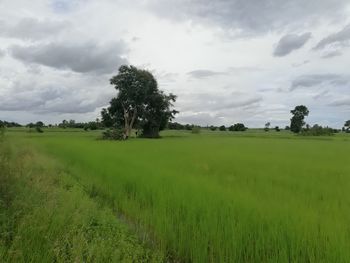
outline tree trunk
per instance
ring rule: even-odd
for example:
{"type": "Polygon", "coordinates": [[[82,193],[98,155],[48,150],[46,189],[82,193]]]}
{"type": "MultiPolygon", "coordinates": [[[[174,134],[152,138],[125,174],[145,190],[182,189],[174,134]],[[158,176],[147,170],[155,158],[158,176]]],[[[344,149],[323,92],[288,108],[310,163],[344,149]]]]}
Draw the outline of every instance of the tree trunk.
{"type": "Polygon", "coordinates": [[[131,118],[130,113],[130,111],[123,108],[124,110],[124,122],[125,120],[124,129],[124,138],[125,140],[129,138],[131,134],[133,126],[137,116],[137,111],[135,108],[134,110],[131,118]]]}

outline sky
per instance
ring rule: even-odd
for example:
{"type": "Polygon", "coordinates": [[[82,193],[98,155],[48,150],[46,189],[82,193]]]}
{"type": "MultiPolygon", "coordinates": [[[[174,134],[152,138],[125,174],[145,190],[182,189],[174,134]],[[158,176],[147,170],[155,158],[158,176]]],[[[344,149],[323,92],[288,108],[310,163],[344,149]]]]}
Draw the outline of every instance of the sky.
{"type": "Polygon", "coordinates": [[[109,81],[121,65],[128,64],[151,71],[157,79],[160,89],[178,95],[175,107],[180,112],[174,121],[204,125],[229,125],[242,122],[249,127],[263,127],[266,122],[283,127],[288,124],[291,117],[290,110],[297,105],[306,105],[311,112],[305,121],[311,125],[316,123],[339,128],[350,118],[350,0],[167,0],[0,0],[0,119],[24,124],[41,120],[47,123],[59,123],[63,120],[89,121],[100,117],[100,112],[117,93],[109,81]]]}

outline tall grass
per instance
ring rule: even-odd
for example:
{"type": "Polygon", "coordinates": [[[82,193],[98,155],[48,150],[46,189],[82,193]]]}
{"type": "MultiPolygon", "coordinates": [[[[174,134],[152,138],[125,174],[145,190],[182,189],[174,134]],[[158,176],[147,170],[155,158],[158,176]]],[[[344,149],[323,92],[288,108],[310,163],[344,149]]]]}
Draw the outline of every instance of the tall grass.
{"type": "Polygon", "coordinates": [[[125,220],[135,225],[139,235],[147,235],[144,240],[154,240],[160,250],[167,254],[168,259],[181,259],[187,262],[349,262],[350,256],[350,162],[348,153],[350,144],[346,136],[319,140],[291,137],[287,135],[261,135],[257,134],[237,135],[231,133],[190,135],[177,134],[158,140],[133,140],[126,142],[109,142],[96,140],[89,135],[52,133],[44,136],[33,136],[28,139],[35,146],[63,161],[83,185],[118,209],[125,220]]]}
{"type": "Polygon", "coordinates": [[[29,148],[24,144],[10,143],[6,142],[0,142],[0,262],[162,262],[161,254],[141,246],[138,240],[122,222],[118,220],[112,210],[102,206],[88,196],[80,184],[69,174],[63,166],[46,156],[38,154],[33,148],[29,148]]]}

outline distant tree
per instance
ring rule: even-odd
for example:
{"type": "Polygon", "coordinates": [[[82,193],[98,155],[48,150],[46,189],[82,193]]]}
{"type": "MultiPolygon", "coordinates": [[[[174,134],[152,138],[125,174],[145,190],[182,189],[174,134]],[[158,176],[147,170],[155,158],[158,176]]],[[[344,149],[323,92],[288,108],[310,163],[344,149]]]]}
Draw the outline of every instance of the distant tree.
{"type": "Polygon", "coordinates": [[[186,130],[192,130],[193,126],[194,125],[186,124],[185,127],[186,130]]]}
{"type": "Polygon", "coordinates": [[[280,130],[279,126],[277,126],[274,128],[276,132],[280,132],[280,130]]]}
{"type": "Polygon", "coordinates": [[[119,73],[111,79],[110,82],[118,92],[117,97],[112,99],[108,108],[102,110],[101,114],[103,123],[110,124],[115,127],[124,129],[124,138],[127,139],[130,135],[133,128],[137,125],[142,128],[142,137],[159,137],[159,131],[165,128],[169,120],[173,119],[177,111],[171,109],[177,97],[172,94],[168,95],[158,89],[158,85],[156,80],[153,75],[149,71],[138,69],[133,66],[124,66],[119,67],[119,73]]]}
{"type": "Polygon", "coordinates": [[[350,133],[350,120],[347,120],[344,125],[344,130],[348,133],[350,133]]]}
{"type": "Polygon", "coordinates": [[[307,115],[308,117],[309,111],[307,107],[303,105],[298,105],[300,106],[296,106],[294,110],[290,110],[293,115],[293,117],[291,119],[291,123],[290,128],[291,126],[291,131],[295,133],[300,133],[305,123],[304,120],[307,115]]]}
{"type": "Polygon", "coordinates": [[[226,127],[223,125],[219,127],[219,130],[222,131],[226,131],[226,127]]]}
{"type": "Polygon", "coordinates": [[[30,123],[25,126],[29,128],[34,128],[35,126],[35,124],[34,123],[30,123]]]}
{"type": "Polygon", "coordinates": [[[23,126],[15,122],[1,121],[0,119],[0,126],[4,127],[5,128],[18,127],[20,127],[23,126]]]}
{"type": "Polygon", "coordinates": [[[268,122],[265,124],[265,126],[264,130],[266,131],[270,131],[269,130],[271,124],[272,123],[268,122]]]}
{"type": "Polygon", "coordinates": [[[229,127],[229,131],[246,131],[247,129],[243,123],[237,123],[233,125],[232,125],[229,127]]]}
{"type": "Polygon", "coordinates": [[[285,130],[289,131],[287,130],[290,130],[290,128],[291,127],[287,126],[286,125],[285,130]]]}
{"type": "Polygon", "coordinates": [[[69,127],[69,122],[67,120],[63,120],[58,126],[61,128],[67,129],[65,128],[69,127]]]}
{"type": "Polygon", "coordinates": [[[44,127],[44,123],[42,121],[38,121],[35,125],[36,127],[40,127],[40,128],[44,127]]]}
{"type": "Polygon", "coordinates": [[[68,121],[67,126],[71,128],[75,128],[76,124],[75,120],[71,119],[70,121],[69,119],[69,123],[68,121]]]}
{"type": "Polygon", "coordinates": [[[217,129],[217,127],[212,125],[208,128],[212,131],[218,130],[217,129]]]}
{"type": "Polygon", "coordinates": [[[184,130],[185,128],[186,127],[182,124],[175,122],[169,122],[168,124],[168,128],[171,130],[184,130]]]}

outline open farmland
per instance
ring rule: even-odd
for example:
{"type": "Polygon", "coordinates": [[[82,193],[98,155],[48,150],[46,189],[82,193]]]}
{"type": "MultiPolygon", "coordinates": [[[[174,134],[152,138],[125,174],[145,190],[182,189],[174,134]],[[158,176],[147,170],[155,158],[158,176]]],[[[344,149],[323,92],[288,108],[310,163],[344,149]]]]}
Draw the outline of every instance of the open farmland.
{"type": "MultiPolygon", "coordinates": [[[[28,148],[59,165],[51,167],[47,177],[59,168],[72,183],[79,185],[87,198],[95,201],[99,204],[97,209],[108,209],[118,223],[128,229],[125,233],[131,233],[138,241],[132,241],[128,248],[141,245],[139,256],[145,261],[222,262],[350,262],[350,161],[349,157],[350,139],[345,133],[330,137],[319,137],[315,138],[296,136],[286,132],[277,133],[273,132],[249,131],[245,133],[219,132],[206,132],[196,135],[186,132],[163,132],[163,138],[158,140],[134,139],[127,141],[98,141],[100,134],[96,132],[47,131],[43,134],[27,133],[19,129],[7,131],[5,140],[14,149],[28,148]],[[156,251],[156,257],[147,250],[156,251]]],[[[122,260],[139,262],[137,258],[126,258],[122,260]]],[[[71,203],[67,200],[62,203],[68,207],[71,203]]],[[[33,245],[33,251],[41,249],[33,245]]],[[[45,160],[45,166],[51,163],[45,160]]],[[[40,253],[49,253],[42,249],[40,253]]],[[[45,221],[41,224],[51,224],[45,221]]]]}

